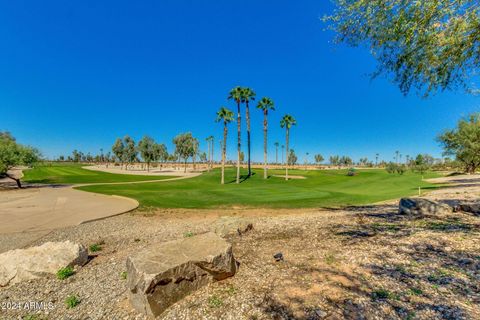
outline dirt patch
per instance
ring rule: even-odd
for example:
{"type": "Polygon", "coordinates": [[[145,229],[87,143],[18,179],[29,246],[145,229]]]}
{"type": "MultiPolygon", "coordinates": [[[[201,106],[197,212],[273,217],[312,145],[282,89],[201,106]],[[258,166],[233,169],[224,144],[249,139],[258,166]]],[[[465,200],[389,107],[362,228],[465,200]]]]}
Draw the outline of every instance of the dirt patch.
{"type": "MultiPolygon", "coordinates": [[[[296,175],[289,175],[288,178],[291,179],[295,180],[296,179],[300,179],[298,180],[304,179],[308,179],[304,176],[296,175]]],[[[272,175],[272,177],[276,177],[285,179],[286,176],[284,175],[272,175]]]]}

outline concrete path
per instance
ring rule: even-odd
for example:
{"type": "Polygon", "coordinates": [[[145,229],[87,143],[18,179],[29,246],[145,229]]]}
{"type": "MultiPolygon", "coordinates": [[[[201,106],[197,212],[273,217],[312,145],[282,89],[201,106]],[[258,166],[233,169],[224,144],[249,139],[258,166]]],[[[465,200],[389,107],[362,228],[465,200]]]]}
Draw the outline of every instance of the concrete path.
{"type": "Polygon", "coordinates": [[[75,190],[70,187],[54,187],[47,186],[38,188],[30,188],[18,190],[12,190],[0,193],[0,234],[22,233],[35,232],[47,232],[59,228],[76,225],[89,221],[100,219],[124,213],[132,210],[138,207],[138,202],[132,199],[116,196],[110,196],[79,191],[75,190]]]}

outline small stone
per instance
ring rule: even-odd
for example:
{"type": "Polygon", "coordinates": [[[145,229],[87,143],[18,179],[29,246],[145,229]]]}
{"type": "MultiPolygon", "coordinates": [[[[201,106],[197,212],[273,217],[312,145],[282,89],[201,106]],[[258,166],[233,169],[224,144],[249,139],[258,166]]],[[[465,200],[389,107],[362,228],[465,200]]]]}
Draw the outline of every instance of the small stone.
{"type": "Polygon", "coordinates": [[[278,253],[273,256],[276,262],[279,262],[284,261],[284,257],[282,253],[278,253]]]}

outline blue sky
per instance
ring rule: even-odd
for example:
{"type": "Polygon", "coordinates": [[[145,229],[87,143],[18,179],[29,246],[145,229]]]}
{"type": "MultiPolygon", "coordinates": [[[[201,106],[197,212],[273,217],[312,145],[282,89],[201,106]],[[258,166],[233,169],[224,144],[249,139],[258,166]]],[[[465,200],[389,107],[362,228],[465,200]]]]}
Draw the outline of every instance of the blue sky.
{"type": "MultiPolygon", "coordinates": [[[[277,109],[270,117],[270,157],[274,156],[273,142],[284,142],[284,133],[278,126],[282,114],[291,113],[299,122],[293,130],[291,144],[302,160],[305,153],[342,154],[373,159],[377,151],[383,159],[392,159],[396,149],[405,155],[426,152],[440,157],[441,150],[434,138],[444,129],[454,126],[459,117],[478,110],[479,99],[462,93],[441,93],[429,99],[422,99],[413,94],[405,98],[386,77],[371,81],[368,74],[375,70],[375,62],[365,48],[349,48],[332,44],[333,33],[327,31],[319,18],[333,9],[327,1],[201,1],[170,0],[166,1],[16,1],[0,1],[0,130],[10,130],[21,143],[37,146],[48,157],[68,154],[74,149],[95,153],[101,148],[108,151],[115,138],[129,134],[137,140],[146,134],[166,144],[172,152],[171,140],[179,132],[190,131],[202,141],[202,148],[206,149],[204,138],[213,134],[217,139],[221,137],[221,125],[214,123],[215,113],[222,104],[235,109],[233,103],[226,100],[229,89],[237,85],[253,87],[259,96],[269,96],[275,101],[277,109]]],[[[254,159],[262,160],[262,114],[253,108],[252,125],[254,159]]],[[[232,124],[229,139],[229,155],[233,157],[235,129],[232,124]]]]}

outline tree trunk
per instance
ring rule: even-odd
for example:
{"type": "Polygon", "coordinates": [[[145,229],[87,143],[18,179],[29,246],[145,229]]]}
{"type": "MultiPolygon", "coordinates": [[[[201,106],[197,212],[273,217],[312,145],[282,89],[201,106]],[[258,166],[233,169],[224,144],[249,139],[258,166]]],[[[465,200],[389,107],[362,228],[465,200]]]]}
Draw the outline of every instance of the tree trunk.
{"type": "Polygon", "coordinates": [[[266,179],[268,178],[267,165],[268,160],[267,156],[268,148],[267,142],[268,143],[267,133],[268,127],[268,111],[266,110],[264,110],[264,179],[266,179]]]}
{"type": "Polygon", "coordinates": [[[286,132],[286,173],[285,178],[287,182],[289,178],[288,177],[289,158],[289,130],[287,127],[286,132]]]}
{"type": "Polygon", "coordinates": [[[213,165],[214,151],[214,139],[212,139],[211,144],[211,152],[210,165],[211,169],[213,169],[213,165]]]}
{"type": "Polygon", "coordinates": [[[276,157],[275,164],[278,165],[278,146],[276,146],[276,157]]]}
{"type": "Polygon", "coordinates": [[[207,167],[207,171],[210,172],[211,155],[211,141],[209,138],[208,143],[208,158],[207,167]]]}
{"type": "Polygon", "coordinates": [[[222,185],[225,184],[225,169],[226,151],[226,146],[228,130],[227,126],[227,122],[224,122],[224,140],[222,148],[222,160],[221,179],[221,183],[222,185]]]}
{"type": "Polygon", "coordinates": [[[250,102],[246,101],[246,112],[247,132],[247,149],[248,157],[248,175],[250,178],[251,174],[251,132],[250,120],[249,103],[250,102]]]}
{"type": "Polygon", "coordinates": [[[147,162],[147,172],[150,172],[150,164],[151,163],[147,162]]]}
{"type": "Polygon", "coordinates": [[[238,133],[237,152],[237,168],[236,183],[239,184],[240,182],[240,166],[241,146],[241,122],[240,105],[240,101],[237,101],[237,127],[238,133]]]}
{"type": "Polygon", "coordinates": [[[187,158],[185,158],[184,163],[184,173],[188,172],[187,171],[187,158]]]}
{"type": "Polygon", "coordinates": [[[20,179],[18,179],[14,177],[7,174],[6,175],[7,177],[15,181],[17,185],[17,186],[20,190],[22,187],[20,179]]]}

